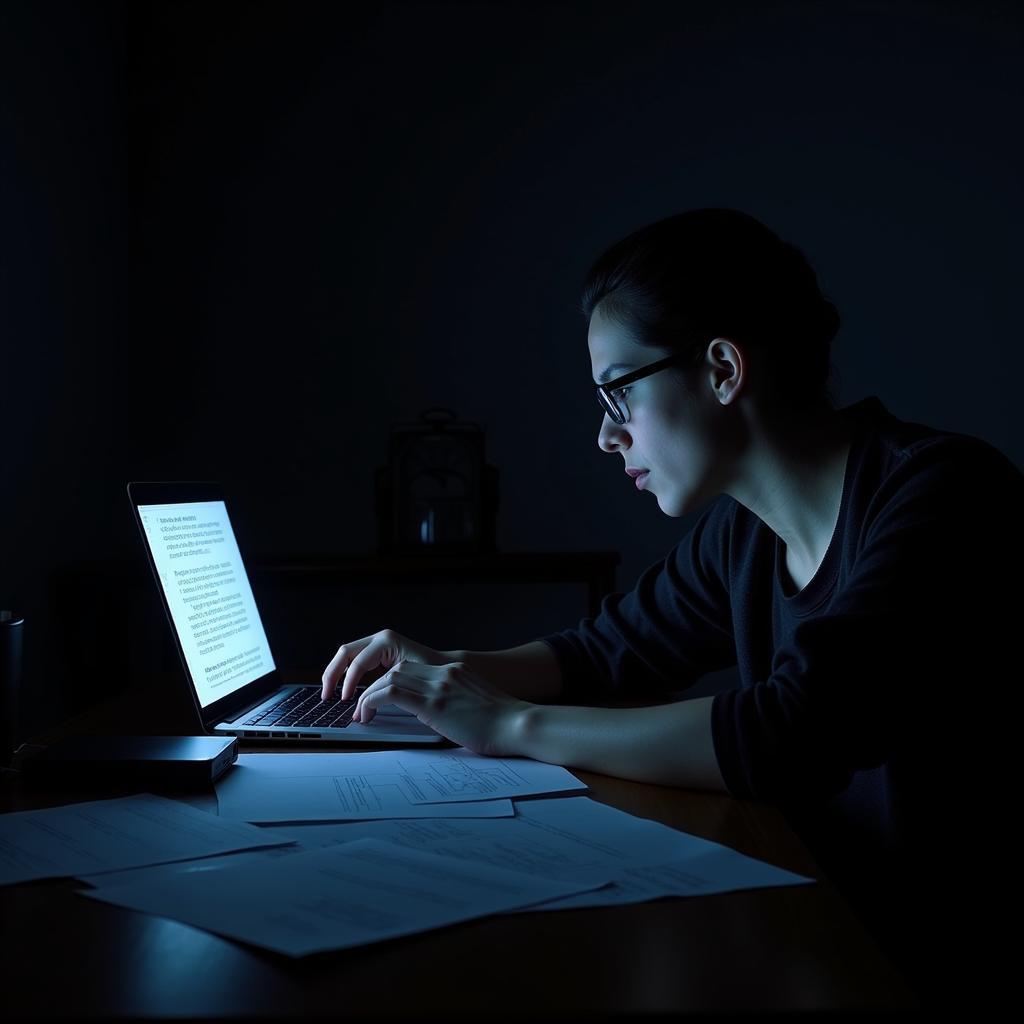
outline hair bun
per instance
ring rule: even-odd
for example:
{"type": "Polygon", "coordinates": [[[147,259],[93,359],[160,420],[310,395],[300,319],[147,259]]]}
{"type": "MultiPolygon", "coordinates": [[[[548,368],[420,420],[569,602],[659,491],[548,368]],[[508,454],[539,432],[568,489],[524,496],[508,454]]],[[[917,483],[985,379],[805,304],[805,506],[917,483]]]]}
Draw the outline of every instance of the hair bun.
{"type": "Polygon", "coordinates": [[[685,211],[641,227],[607,249],[591,267],[584,282],[580,308],[588,321],[600,306],[602,315],[621,325],[638,344],[689,352],[705,348],[708,338],[720,335],[763,349],[770,357],[770,371],[779,395],[791,403],[810,405],[827,396],[830,346],[840,327],[838,308],[823,295],[815,272],[801,249],[785,241],[754,217],[736,210],[711,208],[685,211]]]}

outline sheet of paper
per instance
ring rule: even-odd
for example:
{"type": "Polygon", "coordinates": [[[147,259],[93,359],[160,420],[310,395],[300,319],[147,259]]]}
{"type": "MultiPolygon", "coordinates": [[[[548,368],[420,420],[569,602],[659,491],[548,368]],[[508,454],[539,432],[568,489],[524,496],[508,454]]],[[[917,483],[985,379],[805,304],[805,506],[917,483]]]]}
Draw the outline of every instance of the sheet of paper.
{"type": "Polygon", "coordinates": [[[361,776],[341,776],[277,777],[242,764],[235,766],[215,784],[220,818],[255,823],[362,820],[448,816],[465,818],[480,817],[513,817],[513,804],[509,799],[438,804],[423,804],[411,802],[402,789],[379,778],[371,780],[361,776]]]}
{"type": "Polygon", "coordinates": [[[82,892],[83,896],[183,921],[210,931],[293,956],[366,944],[516,908],[581,891],[601,882],[552,880],[413,849],[378,840],[362,839],[271,861],[228,864],[223,870],[202,874],[144,874],[134,882],[82,892]]]}
{"type": "Polygon", "coordinates": [[[43,878],[82,875],[293,842],[279,834],[206,813],[183,803],[149,793],[109,800],[92,801],[39,810],[0,814],[0,885],[43,878]]]}
{"type": "Polygon", "coordinates": [[[456,802],[521,797],[587,790],[587,786],[564,768],[525,758],[495,758],[480,756],[460,747],[441,751],[404,749],[391,751],[332,753],[299,753],[241,754],[228,776],[243,766],[275,778],[328,777],[363,780],[359,786],[397,786],[412,803],[456,802]]]}
{"type": "Polygon", "coordinates": [[[357,820],[443,816],[491,817],[511,815],[511,809],[486,808],[486,802],[519,796],[586,790],[586,786],[563,768],[521,758],[485,758],[458,747],[451,751],[388,751],[361,753],[244,754],[216,784],[220,815],[226,818],[258,823],[357,820]],[[448,807],[442,812],[435,806],[441,802],[448,807]]]}
{"type": "MultiPolygon", "coordinates": [[[[529,908],[546,909],[624,904],[671,896],[687,896],[752,888],[808,883],[810,879],[746,856],[727,847],[618,810],[582,796],[516,802],[516,818],[493,820],[458,820],[444,819],[360,822],[346,824],[278,826],[274,832],[294,838],[297,845],[143,869],[148,875],[220,871],[232,862],[290,857],[301,851],[364,838],[386,840],[407,848],[439,853],[555,879],[594,879],[611,877],[612,885],[529,908]]],[[[138,875],[137,871],[88,879],[91,885],[109,885],[138,875]]]]}
{"type": "MultiPolygon", "coordinates": [[[[510,821],[366,822],[343,826],[339,836],[365,836],[393,841],[409,848],[423,849],[557,879],[611,877],[612,886],[559,900],[532,909],[560,909],[639,902],[669,896],[689,896],[751,888],[809,883],[811,879],[744,855],[723,845],[626,813],[580,795],[566,798],[516,801],[516,818],[510,821]]],[[[332,826],[276,829],[303,844],[315,841],[311,829],[316,828],[316,841],[328,840],[332,826]]]]}

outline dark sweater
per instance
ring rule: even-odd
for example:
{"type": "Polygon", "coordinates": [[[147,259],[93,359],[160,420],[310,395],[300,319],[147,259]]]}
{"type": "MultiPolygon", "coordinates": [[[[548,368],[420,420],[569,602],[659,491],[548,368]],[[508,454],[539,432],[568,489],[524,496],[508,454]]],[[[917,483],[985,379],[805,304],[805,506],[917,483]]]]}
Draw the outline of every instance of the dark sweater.
{"type": "Polygon", "coordinates": [[[732,796],[775,802],[874,936],[920,992],[932,991],[935,973],[961,963],[963,931],[977,927],[973,872],[987,870],[987,838],[978,838],[976,824],[1009,812],[994,795],[1007,776],[1008,752],[994,733],[992,695],[1008,683],[1020,685],[1019,659],[1008,654],[1016,645],[1024,507],[1024,477],[1002,454],[982,440],[896,419],[873,397],[841,410],[856,426],[836,529],[821,565],[803,591],[787,592],[783,542],[757,517],[727,495],[712,502],[666,559],[644,571],[631,592],[606,596],[598,617],[544,638],[558,656],[565,683],[563,703],[600,703],[602,696],[652,696],[671,701],[706,672],[737,665],[741,686],[713,697],[712,738],[721,773],[732,796]]]}

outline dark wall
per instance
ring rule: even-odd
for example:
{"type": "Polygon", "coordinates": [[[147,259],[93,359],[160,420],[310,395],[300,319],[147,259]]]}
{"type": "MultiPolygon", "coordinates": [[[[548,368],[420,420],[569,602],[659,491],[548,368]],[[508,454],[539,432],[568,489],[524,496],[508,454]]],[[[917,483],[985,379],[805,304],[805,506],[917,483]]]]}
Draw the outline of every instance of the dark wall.
{"type": "Polygon", "coordinates": [[[61,568],[79,559],[108,557],[119,545],[124,515],[114,518],[114,488],[123,490],[120,446],[123,424],[115,381],[123,266],[125,261],[122,105],[123,27],[119,9],[98,4],[13,3],[0,5],[0,436],[0,608],[17,610],[26,617],[26,706],[32,724],[34,712],[51,706],[58,713],[72,706],[77,682],[64,666],[64,637],[55,630],[55,578],[61,568]]]}
{"type": "MultiPolygon", "coordinates": [[[[1021,16],[1013,3],[399,3],[9,3],[0,8],[0,298],[3,454],[0,604],[21,607],[33,624],[32,714],[82,700],[75,669],[100,688],[123,682],[104,674],[104,644],[125,643],[126,622],[104,620],[102,602],[55,597],[55,576],[76,560],[130,561],[139,555],[123,487],[128,478],[220,477],[237,497],[249,548],[263,552],[373,549],[372,471],[385,460],[388,425],[438,403],[486,425],[489,459],[501,469],[501,549],[621,549],[620,587],[668,550],[688,524],[665,518],[595,446],[600,416],[590,386],[585,324],[575,310],[581,275],[602,248],[637,226],[685,208],[723,204],[752,212],[806,252],[845,319],[833,353],[841,404],[875,393],[899,415],[982,436],[1024,465],[1024,435],[1014,402],[1022,369],[1016,308],[1021,271],[1021,16]],[[83,625],[70,652],[65,625],[81,601],[83,625]]],[[[572,624],[581,603],[573,593],[547,607],[572,624]]],[[[459,640],[422,634],[423,641],[457,647],[459,640]]],[[[527,640],[517,619],[507,642],[527,640]]]]}

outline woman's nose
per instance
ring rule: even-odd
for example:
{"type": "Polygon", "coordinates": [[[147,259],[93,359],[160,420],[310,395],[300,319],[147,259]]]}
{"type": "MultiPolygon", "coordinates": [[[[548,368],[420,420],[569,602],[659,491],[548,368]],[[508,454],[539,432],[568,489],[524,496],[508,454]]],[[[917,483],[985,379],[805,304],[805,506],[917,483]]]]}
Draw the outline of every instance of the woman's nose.
{"type": "Polygon", "coordinates": [[[611,453],[629,447],[630,439],[628,432],[623,425],[615,423],[606,412],[603,418],[598,437],[598,445],[603,451],[611,453]]]}

